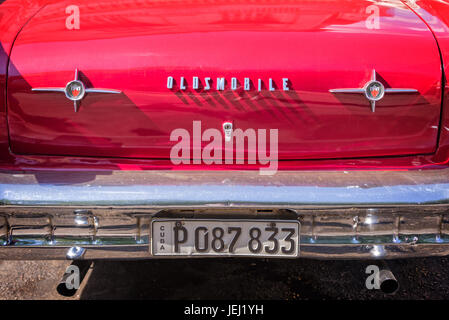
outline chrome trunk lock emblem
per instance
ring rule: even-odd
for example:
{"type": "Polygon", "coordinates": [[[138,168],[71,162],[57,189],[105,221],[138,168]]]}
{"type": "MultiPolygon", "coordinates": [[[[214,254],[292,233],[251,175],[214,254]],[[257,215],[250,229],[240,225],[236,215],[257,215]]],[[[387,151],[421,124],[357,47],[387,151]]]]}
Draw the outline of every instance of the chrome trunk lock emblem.
{"type": "Polygon", "coordinates": [[[231,141],[233,129],[233,125],[232,122],[224,122],[223,125],[223,129],[225,137],[225,140],[226,142],[231,141]]]}
{"type": "Polygon", "coordinates": [[[380,100],[384,97],[385,93],[416,93],[419,91],[415,89],[403,88],[385,88],[381,82],[376,80],[376,71],[372,70],[371,80],[367,82],[363,88],[334,89],[329,90],[329,92],[334,93],[363,93],[370,103],[372,112],[375,112],[376,102],[380,100]]]}

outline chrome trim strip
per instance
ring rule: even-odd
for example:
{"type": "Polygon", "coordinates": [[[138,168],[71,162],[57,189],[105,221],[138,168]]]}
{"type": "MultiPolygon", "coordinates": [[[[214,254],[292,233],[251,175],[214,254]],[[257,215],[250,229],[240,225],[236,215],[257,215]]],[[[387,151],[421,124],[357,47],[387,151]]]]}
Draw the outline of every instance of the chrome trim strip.
{"type": "Polygon", "coordinates": [[[405,89],[389,88],[385,88],[385,92],[390,93],[418,93],[418,90],[414,89],[410,89],[404,88],[405,89]]]}
{"type": "Polygon", "coordinates": [[[87,93],[105,93],[118,94],[122,92],[118,90],[109,89],[93,88],[86,88],[85,91],[87,93]]]}
{"type": "Polygon", "coordinates": [[[330,89],[329,92],[334,93],[363,93],[366,91],[362,88],[349,88],[347,89],[330,89]]]}
{"type": "Polygon", "coordinates": [[[374,113],[375,112],[376,102],[377,101],[369,101],[371,107],[371,111],[374,113]]]}
{"type": "Polygon", "coordinates": [[[49,88],[33,88],[30,90],[34,91],[51,92],[65,92],[65,88],[51,87],[47,87],[49,88]]]}

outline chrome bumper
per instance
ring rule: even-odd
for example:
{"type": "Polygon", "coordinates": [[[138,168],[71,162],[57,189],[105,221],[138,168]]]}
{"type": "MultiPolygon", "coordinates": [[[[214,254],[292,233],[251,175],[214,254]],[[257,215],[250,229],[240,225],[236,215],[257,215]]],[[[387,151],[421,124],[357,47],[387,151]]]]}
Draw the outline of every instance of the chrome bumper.
{"type": "Polygon", "coordinates": [[[69,248],[75,246],[86,248],[83,259],[154,259],[150,252],[150,221],[156,217],[169,217],[180,219],[211,217],[228,218],[277,219],[297,219],[301,222],[300,257],[328,259],[380,258],[384,259],[444,255],[449,255],[449,169],[416,171],[323,171],[282,171],[273,176],[260,176],[257,171],[143,171],[73,172],[0,172],[0,259],[65,259],[69,248]]]}

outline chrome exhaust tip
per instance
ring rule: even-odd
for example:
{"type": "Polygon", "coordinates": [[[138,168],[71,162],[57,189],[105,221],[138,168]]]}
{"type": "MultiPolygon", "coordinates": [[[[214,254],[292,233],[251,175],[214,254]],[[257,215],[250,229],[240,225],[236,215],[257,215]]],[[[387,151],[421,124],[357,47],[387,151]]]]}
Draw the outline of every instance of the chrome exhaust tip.
{"type": "Polygon", "coordinates": [[[391,294],[395,293],[398,289],[399,288],[399,284],[397,280],[391,270],[387,269],[381,269],[379,273],[379,278],[380,288],[382,292],[387,294],[391,294]]]}

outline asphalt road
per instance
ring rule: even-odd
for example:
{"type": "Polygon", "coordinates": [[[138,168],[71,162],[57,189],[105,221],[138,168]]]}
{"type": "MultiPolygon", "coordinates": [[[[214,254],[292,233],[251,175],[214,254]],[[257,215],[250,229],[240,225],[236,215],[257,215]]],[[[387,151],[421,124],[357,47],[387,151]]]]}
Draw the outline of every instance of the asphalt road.
{"type": "Polygon", "coordinates": [[[329,261],[303,260],[285,260],[213,259],[110,262],[97,262],[93,264],[76,295],[70,298],[59,296],[55,289],[68,264],[68,261],[0,261],[0,299],[199,299],[281,299],[286,300],[309,299],[449,299],[449,258],[427,258],[389,261],[389,265],[400,282],[400,288],[394,295],[386,295],[378,290],[368,290],[365,286],[365,269],[372,261],[329,261]]]}

